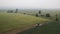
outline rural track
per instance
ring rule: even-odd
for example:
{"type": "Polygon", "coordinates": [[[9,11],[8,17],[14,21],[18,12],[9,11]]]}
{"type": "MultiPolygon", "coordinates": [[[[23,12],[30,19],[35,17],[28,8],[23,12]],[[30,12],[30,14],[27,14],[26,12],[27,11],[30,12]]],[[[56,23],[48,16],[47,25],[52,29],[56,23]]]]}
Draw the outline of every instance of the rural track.
{"type": "MultiPolygon", "coordinates": [[[[17,29],[9,31],[2,33],[0,34],[17,34],[18,32],[22,32],[29,29],[36,27],[36,24],[29,26],[22,29],[17,29]]],[[[45,25],[43,24],[39,25],[41,26],[45,25]]]]}

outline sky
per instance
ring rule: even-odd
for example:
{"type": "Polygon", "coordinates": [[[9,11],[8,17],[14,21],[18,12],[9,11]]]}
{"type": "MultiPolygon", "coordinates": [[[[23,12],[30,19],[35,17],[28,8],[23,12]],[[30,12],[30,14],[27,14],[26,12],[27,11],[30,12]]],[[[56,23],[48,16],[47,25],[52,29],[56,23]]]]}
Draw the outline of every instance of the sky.
{"type": "Polygon", "coordinates": [[[27,9],[25,8],[30,9],[36,8],[49,9],[60,9],[60,0],[0,0],[0,9],[3,8],[24,8],[27,9]]]}

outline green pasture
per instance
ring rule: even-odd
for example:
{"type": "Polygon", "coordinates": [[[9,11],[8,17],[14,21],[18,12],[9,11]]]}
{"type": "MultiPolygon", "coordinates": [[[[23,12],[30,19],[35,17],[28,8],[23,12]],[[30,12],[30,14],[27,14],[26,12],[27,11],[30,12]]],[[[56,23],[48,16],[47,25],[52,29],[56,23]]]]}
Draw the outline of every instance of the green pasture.
{"type": "Polygon", "coordinates": [[[49,19],[42,18],[33,16],[21,14],[19,13],[0,13],[0,33],[5,32],[11,30],[17,29],[21,29],[34,24],[39,23],[43,23],[49,21],[49,19]]]}

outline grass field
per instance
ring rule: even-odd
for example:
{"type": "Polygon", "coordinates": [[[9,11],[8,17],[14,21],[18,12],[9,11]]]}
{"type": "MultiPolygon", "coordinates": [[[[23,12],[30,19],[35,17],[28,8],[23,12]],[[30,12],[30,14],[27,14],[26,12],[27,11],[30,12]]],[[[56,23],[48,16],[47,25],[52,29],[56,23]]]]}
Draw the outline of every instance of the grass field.
{"type": "Polygon", "coordinates": [[[19,29],[20,28],[21,29],[25,27],[29,26],[33,24],[39,23],[43,23],[48,21],[50,20],[38,17],[27,15],[16,13],[18,14],[14,13],[0,13],[0,33],[4,32],[15,29],[19,29]]]}
{"type": "Polygon", "coordinates": [[[17,13],[8,13],[3,11],[3,13],[1,10],[0,15],[0,33],[6,32],[12,30],[18,29],[22,29],[26,27],[28,27],[34,24],[39,23],[43,23],[47,22],[49,23],[41,27],[33,28],[22,32],[16,33],[19,34],[60,34],[59,31],[60,33],[60,21],[55,21],[56,17],[55,15],[57,14],[58,15],[58,19],[60,19],[60,12],[58,11],[42,11],[42,15],[46,15],[44,14],[48,13],[52,16],[47,18],[46,16],[41,17],[43,16],[36,17],[35,14],[39,12],[34,11],[36,12],[33,11],[29,12],[28,11],[24,12],[24,9],[22,13],[22,11],[17,13]],[[23,14],[26,13],[25,15],[23,14]],[[28,14],[29,14],[29,15],[28,16],[28,14]],[[52,22],[52,20],[53,20],[53,21],[52,22]],[[51,21],[51,22],[50,23],[50,21],[51,21]]]}

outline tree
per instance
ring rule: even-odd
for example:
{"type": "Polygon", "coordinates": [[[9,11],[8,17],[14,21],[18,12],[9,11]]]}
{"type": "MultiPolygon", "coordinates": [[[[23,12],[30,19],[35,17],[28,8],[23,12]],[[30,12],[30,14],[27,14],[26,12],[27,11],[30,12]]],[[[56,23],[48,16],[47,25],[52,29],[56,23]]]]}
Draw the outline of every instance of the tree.
{"type": "Polygon", "coordinates": [[[36,17],[38,17],[38,14],[36,14],[36,17]]]}
{"type": "Polygon", "coordinates": [[[16,9],[15,13],[19,12],[18,11],[18,9],[16,9]]]}
{"type": "Polygon", "coordinates": [[[48,13],[47,12],[46,17],[50,17],[50,14],[48,13]]]}
{"type": "Polygon", "coordinates": [[[26,14],[25,12],[24,14],[26,14]]]}
{"type": "Polygon", "coordinates": [[[8,11],[10,10],[6,11],[9,13],[13,13],[13,10],[8,11]]]}
{"type": "Polygon", "coordinates": [[[11,10],[10,13],[13,13],[13,10],[11,10]]]}
{"type": "Polygon", "coordinates": [[[58,21],[59,20],[57,16],[57,13],[56,15],[56,21],[58,21]]]}
{"type": "Polygon", "coordinates": [[[39,10],[39,14],[41,14],[41,10],[39,10]]]}

